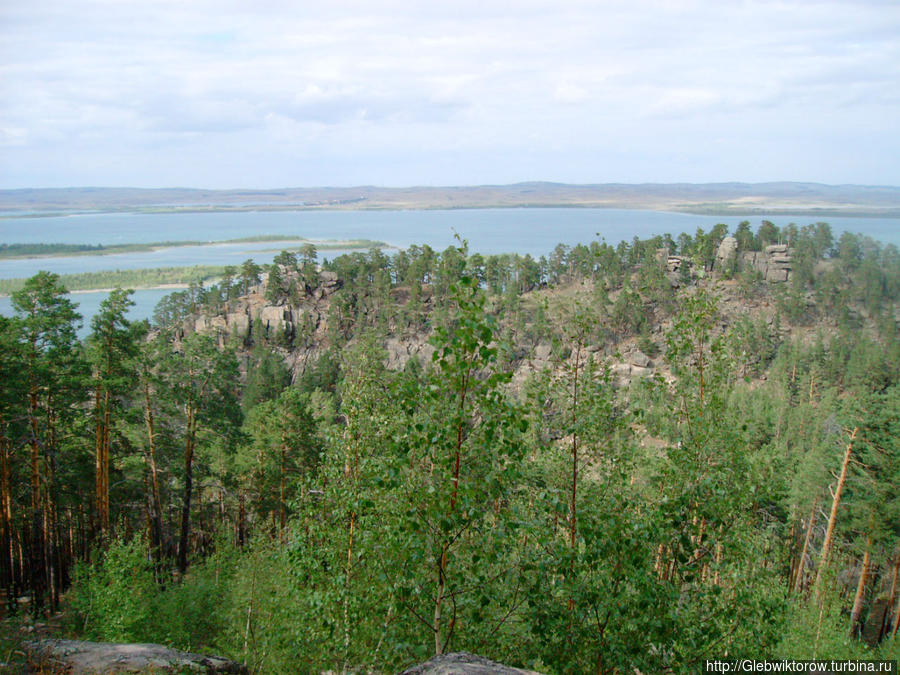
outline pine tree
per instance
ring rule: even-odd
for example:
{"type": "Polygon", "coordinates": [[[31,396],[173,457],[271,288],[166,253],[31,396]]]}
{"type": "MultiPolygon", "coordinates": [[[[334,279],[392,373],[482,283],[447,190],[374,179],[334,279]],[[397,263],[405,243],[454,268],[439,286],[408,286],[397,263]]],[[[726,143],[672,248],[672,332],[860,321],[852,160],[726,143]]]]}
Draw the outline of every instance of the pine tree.
{"type": "Polygon", "coordinates": [[[22,370],[23,391],[27,400],[28,444],[30,448],[31,520],[29,537],[32,547],[30,554],[32,590],[36,608],[42,604],[45,592],[49,592],[50,606],[56,607],[61,586],[55,536],[58,498],[55,476],[62,439],[78,405],[84,398],[83,382],[84,370],[77,343],[76,328],[80,318],[56,274],[41,272],[26,281],[23,288],[12,295],[12,304],[21,324],[22,370]]]}
{"type": "Polygon", "coordinates": [[[182,431],[184,455],[183,493],[177,567],[183,575],[188,565],[191,525],[191,505],[193,494],[194,461],[198,442],[211,435],[231,441],[240,422],[240,410],[237,393],[238,369],[234,353],[228,349],[220,352],[212,336],[192,333],[168,352],[161,354],[160,370],[162,390],[157,393],[165,398],[164,402],[169,408],[169,414],[178,419],[182,431]]]}
{"type": "Polygon", "coordinates": [[[95,442],[95,493],[99,527],[98,535],[102,546],[106,545],[110,532],[110,497],[109,493],[110,451],[116,418],[122,415],[124,397],[130,393],[137,374],[135,360],[138,354],[140,334],[135,331],[126,317],[128,311],[135,303],[129,298],[132,292],[117,288],[101,303],[99,312],[91,320],[92,333],[87,340],[87,355],[93,371],[95,442]]]}

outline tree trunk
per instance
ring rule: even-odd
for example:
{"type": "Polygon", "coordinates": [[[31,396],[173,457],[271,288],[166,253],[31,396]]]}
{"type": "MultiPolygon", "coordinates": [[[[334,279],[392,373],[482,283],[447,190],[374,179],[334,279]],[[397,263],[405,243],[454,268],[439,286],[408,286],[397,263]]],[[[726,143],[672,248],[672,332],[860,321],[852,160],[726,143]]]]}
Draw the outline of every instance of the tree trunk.
{"type": "Polygon", "coordinates": [[[245,541],[245,521],[246,517],[245,498],[243,491],[239,497],[239,505],[237,529],[237,540],[239,548],[243,548],[245,541]]]}
{"type": "Polygon", "coordinates": [[[7,435],[7,423],[0,423],[0,580],[6,592],[7,601],[11,603],[15,602],[15,563],[12,530],[13,526],[11,484],[10,454],[10,444],[7,435]]]}
{"type": "Polygon", "coordinates": [[[897,597],[897,589],[898,575],[900,575],[900,552],[898,552],[895,558],[892,574],[892,579],[887,603],[883,615],[878,638],[879,642],[886,637],[889,627],[888,623],[894,603],[897,597]]]}
{"type": "Polygon", "coordinates": [[[898,628],[900,628],[900,600],[898,600],[896,608],[893,619],[892,640],[896,640],[898,632],[898,628]]]}
{"type": "Polygon", "coordinates": [[[446,548],[444,548],[439,559],[438,566],[438,589],[435,604],[433,623],[433,628],[435,636],[435,656],[443,654],[443,645],[441,639],[442,605],[444,596],[445,580],[444,574],[447,561],[446,548]]]}
{"type": "MultiPolygon", "coordinates": [[[[456,431],[455,459],[452,482],[453,486],[448,513],[453,513],[458,497],[458,490],[461,467],[461,458],[464,439],[464,427],[463,418],[468,391],[469,379],[471,375],[471,366],[470,364],[464,375],[459,393],[458,419],[456,431]]],[[[435,635],[435,655],[442,655],[444,644],[441,640],[442,606],[444,597],[448,556],[448,549],[452,541],[442,543],[441,555],[438,561],[438,587],[435,602],[433,628],[435,635]]]]}
{"type": "Polygon", "coordinates": [[[818,497],[815,497],[806,531],[803,547],[801,552],[796,571],[792,589],[794,593],[798,592],[802,586],[803,576],[805,569],[805,564],[811,536],[813,530],[818,502],[818,497]]]}
{"type": "Polygon", "coordinates": [[[279,502],[279,528],[280,536],[283,540],[286,524],[286,452],[287,448],[286,439],[283,434],[280,457],[279,502]]]}
{"type": "Polygon", "coordinates": [[[37,416],[39,407],[38,401],[37,386],[33,385],[29,394],[29,417],[31,432],[30,446],[31,474],[31,530],[29,534],[30,552],[29,565],[31,569],[30,577],[32,594],[32,608],[34,612],[43,604],[44,549],[44,540],[43,519],[40,482],[40,449],[38,420],[37,416]]]}
{"type": "Polygon", "coordinates": [[[152,410],[149,383],[145,377],[144,386],[145,423],[148,442],[148,465],[150,477],[149,485],[151,493],[150,498],[152,526],[152,544],[155,550],[154,555],[159,563],[162,557],[163,536],[162,531],[162,509],[159,489],[158,476],[155,458],[156,452],[154,420],[152,410]]]}
{"type": "Polygon", "coordinates": [[[109,480],[110,458],[111,422],[110,411],[110,393],[104,391],[103,412],[104,417],[103,424],[102,453],[101,473],[103,490],[101,495],[102,501],[102,525],[106,537],[109,537],[110,529],[110,510],[109,491],[110,487],[109,480]]]}
{"type": "Polygon", "coordinates": [[[850,631],[851,637],[856,635],[858,625],[862,612],[864,601],[866,585],[868,580],[870,554],[871,538],[868,536],[858,584],[850,619],[850,631]]]}
{"type": "Polygon", "coordinates": [[[821,585],[827,565],[832,544],[838,508],[840,504],[842,491],[845,483],[853,446],[859,427],[855,427],[852,432],[843,458],[840,475],[836,487],[820,558],[820,562],[814,584],[817,597],[821,590],[821,585]]]}
{"type": "Polygon", "coordinates": [[[108,460],[106,454],[106,448],[108,441],[108,412],[105,408],[108,404],[108,392],[104,394],[101,391],[101,386],[98,381],[95,393],[94,411],[95,415],[95,499],[99,528],[99,545],[104,548],[108,542],[109,526],[108,493],[108,460]]]}
{"type": "Polygon", "coordinates": [[[182,575],[186,572],[187,566],[190,526],[190,515],[192,491],[192,470],[195,436],[195,412],[193,406],[187,405],[187,424],[184,459],[185,463],[185,477],[178,562],[179,571],[182,575]]]}
{"type": "Polygon", "coordinates": [[[571,451],[572,453],[572,471],[570,501],[570,548],[574,549],[576,537],[576,520],[577,516],[576,507],[576,502],[578,471],[578,458],[577,435],[576,429],[577,421],[578,381],[578,373],[580,353],[580,344],[576,352],[574,371],[573,386],[573,397],[572,420],[573,426],[571,451]]]}

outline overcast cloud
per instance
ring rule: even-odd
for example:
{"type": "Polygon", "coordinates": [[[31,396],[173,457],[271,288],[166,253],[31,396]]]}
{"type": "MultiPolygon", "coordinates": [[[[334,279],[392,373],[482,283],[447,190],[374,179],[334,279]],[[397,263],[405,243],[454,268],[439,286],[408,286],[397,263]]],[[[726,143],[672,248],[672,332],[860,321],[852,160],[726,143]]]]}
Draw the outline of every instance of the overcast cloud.
{"type": "Polygon", "coordinates": [[[524,180],[579,182],[677,182],[798,180],[834,183],[900,184],[900,3],[890,0],[824,2],[804,0],[459,1],[432,4],[383,0],[320,3],[206,1],[72,0],[6,0],[0,3],[0,187],[99,185],[239,187],[509,183],[524,180]]]}

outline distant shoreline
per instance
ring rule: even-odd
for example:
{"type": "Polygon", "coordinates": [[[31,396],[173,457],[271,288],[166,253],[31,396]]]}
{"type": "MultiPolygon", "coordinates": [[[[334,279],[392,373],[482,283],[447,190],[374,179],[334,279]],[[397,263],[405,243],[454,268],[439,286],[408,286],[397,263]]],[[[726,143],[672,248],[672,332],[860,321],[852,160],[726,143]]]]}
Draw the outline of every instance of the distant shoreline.
{"type": "MultiPolygon", "coordinates": [[[[218,206],[209,208],[193,207],[175,207],[164,209],[125,208],[121,209],[67,210],[15,214],[7,212],[0,215],[0,222],[7,220],[56,218],[80,216],[209,214],[271,212],[358,211],[384,211],[388,212],[516,209],[589,209],[651,211],[649,212],[728,217],[743,216],[765,217],[769,216],[879,218],[900,219],[900,208],[873,209],[859,208],[846,209],[823,207],[792,208],[781,206],[764,206],[750,207],[735,205],[720,205],[680,207],[674,206],[658,207],[611,204],[583,203],[545,203],[489,204],[470,205],[408,205],[377,204],[344,206],[283,206],[275,204],[267,206],[241,207],[218,206]]],[[[231,242],[187,242],[179,245],[199,245],[231,242]]]]}
{"type": "Polygon", "coordinates": [[[900,218],[900,187],[881,185],[828,185],[817,183],[789,182],[748,183],[726,182],[719,183],[573,184],[545,182],[528,182],[505,185],[383,187],[373,186],[214,190],[183,188],[37,188],[0,190],[0,219],[60,217],[71,215],[212,213],[236,213],[260,211],[346,211],[350,210],[387,211],[532,208],[575,208],[620,209],[722,216],[747,215],[900,218]]]}

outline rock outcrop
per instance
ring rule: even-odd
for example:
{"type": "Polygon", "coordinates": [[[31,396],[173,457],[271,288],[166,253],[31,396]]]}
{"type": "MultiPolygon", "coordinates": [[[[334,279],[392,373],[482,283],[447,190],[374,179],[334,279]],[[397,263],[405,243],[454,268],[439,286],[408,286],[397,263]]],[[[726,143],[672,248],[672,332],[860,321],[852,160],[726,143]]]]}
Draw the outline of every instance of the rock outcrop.
{"type": "Polygon", "coordinates": [[[750,269],[758,271],[766,282],[779,283],[789,281],[791,273],[793,257],[793,250],[785,244],[776,244],[767,246],[763,251],[750,251],[738,252],[738,241],[733,237],[725,237],[717,247],[715,260],[714,269],[721,273],[728,269],[733,259],[737,257],[740,268],[745,270],[750,269]]]}
{"type": "Polygon", "coordinates": [[[724,237],[717,248],[715,262],[714,266],[716,270],[723,271],[727,269],[737,254],[738,248],[738,242],[736,238],[728,236],[724,237]]]}
{"type": "MultiPolygon", "coordinates": [[[[214,314],[194,316],[186,320],[181,328],[184,335],[194,332],[214,333],[222,346],[231,338],[245,339],[254,329],[271,338],[280,336],[286,344],[301,334],[305,342],[320,344],[324,342],[327,331],[326,319],[332,295],[342,286],[342,282],[334,272],[320,270],[317,285],[313,288],[301,286],[301,290],[291,301],[284,297],[278,302],[272,302],[265,297],[266,283],[250,287],[247,293],[237,298],[232,298],[214,314]]],[[[286,355],[286,363],[290,368],[291,360],[286,355]]],[[[283,270],[284,277],[289,277],[289,271],[283,270]]]]}
{"type": "Polygon", "coordinates": [[[465,652],[458,652],[436,656],[428,661],[405,670],[399,675],[541,675],[536,672],[509,667],[482,657],[465,652]]]}
{"type": "Polygon", "coordinates": [[[45,639],[25,643],[27,662],[33,672],[46,673],[64,673],[74,675],[129,673],[176,673],[193,672],[205,674],[236,674],[245,675],[249,672],[246,666],[218,656],[209,656],[180,651],[153,644],[123,644],[54,639],[45,639]]]}
{"type": "Polygon", "coordinates": [[[760,273],[765,281],[772,283],[780,283],[789,281],[791,276],[793,252],[787,245],[779,244],[766,247],[764,251],[756,252],[745,252],[741,254],[741,264],[743,269],[755,269],[760,273]]]}

